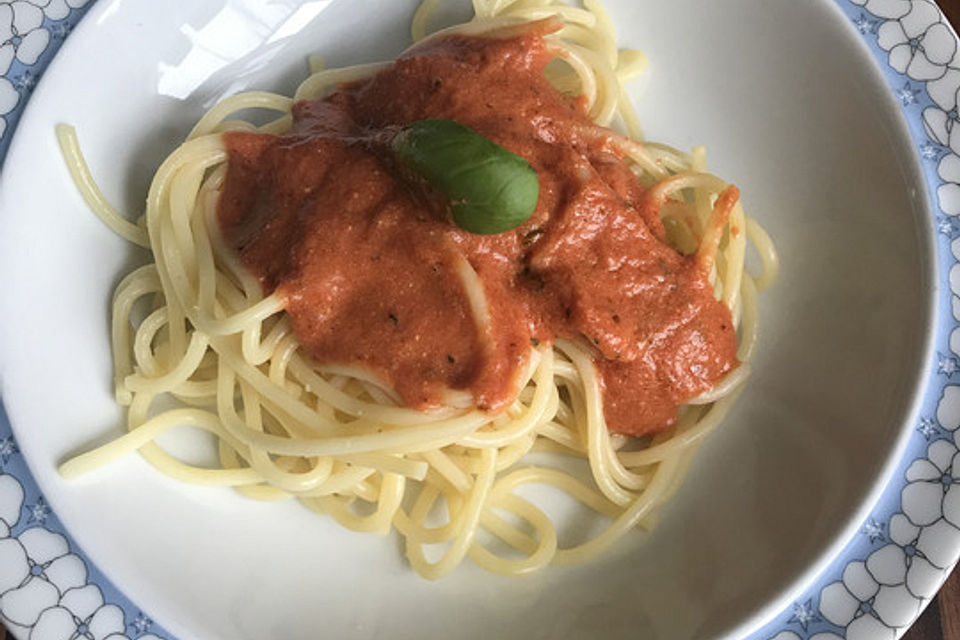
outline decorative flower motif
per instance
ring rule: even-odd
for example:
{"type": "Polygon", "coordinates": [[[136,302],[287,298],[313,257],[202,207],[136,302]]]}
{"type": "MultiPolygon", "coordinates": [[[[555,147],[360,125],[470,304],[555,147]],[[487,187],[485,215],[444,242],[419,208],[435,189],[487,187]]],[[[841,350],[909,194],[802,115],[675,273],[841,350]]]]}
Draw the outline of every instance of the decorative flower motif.
{"type": "MultiPolygon", "coordinates": [[[[13,476],[0,473],[0,568],[0,617],[31,640],[128,640],[124,611],[114,604],[105,604],[97,585],[87,584],[87,570],[83,560],[70,552],[65,537],[40,527],[28,527],[15,538],[10,535],[24,513],[25,494],[21,483],[13,476]]],[[[155,634],[146,634],[153,622],[142,613],[130,624],[138,640],[161,640],[155,634]]],[[[26,510],[29,520],[43,520],[50,509],[41,497],[26,510]]]]}
{"type": "Polygon", "coordinates": [[[30,626],[35,624],[44,610],[57,605],[64,593],[71,589],[85,585],[87,580],[87,569],[82,560],[70,552],[64,537],[39,527],[25,529],[18,537],[0,540],[0,566],[4,566],[4,572],[0,577],[0,609],[7,618],[19,625],[30,626]]]}
{"type": "Polygon", "coordinates": [[[49,44],[51,35],[43,25],[44,17],[54,21],[65,18],[72,9],[81,7],[87,4],[90,0],[15,0],[13,1],[0,1],[0,77],[0,109],[0,136],[4,135],[7,125],[5,115],[13,111],[20,99],[20,90],[29,91],[36,81],[36,75],[28,72],[21,73],[14,84],[6,75],[15,59],[25,65],[34,65],[49,44]]]}
{"type": "Polygon", "coordinates": [[[868,521],[861,529],[861,533],[867,536],[871,544],[885,540],[884,531],[885,527],[884,523],[876,521],[872,516],[868,521]]]}
{"type": "Polygon", "coordinates": [[[28,506],[28,523],[37,523],[44,524],[51,513],[51,510],[41,495],[36,502],[28,506]]]}
{"type": "Polygon", "coordinates": [[[956,358],[951,356],[938,353],[938,365],[937,370],[938,374],[951,377],[960,371],[960,361],[956,358]]]}
{"type": "MultiPolygon", "coordinates": [[[[928,544],[921,545],[921,529],[915,525],[901,512],[893,516],[890,521],[890,534],[891,540],[902,548],[905,562],[908,567],[906,574],[905,584],[910,593],[918,598],[925,599],[931,598],[936,592],[944,576],[944,571],[932,564],[925,554],[925,550],[930,550],[928,544]]],[[[893,559],[899,561],[899,556],[893,559]]]]}
{"type": "MultiPolygon", "coordinates": [[[[769,639],[770,640],[804,640],[799,635],[791,631],[784,631],[769,639]]],[[[843,638],[832,633],[819,633],[810,637],[809,640],[843,640],[843,638]]]]}
{"type": "MultiPolygon", "coordinates": [[[[925,457],[910,464],[901,496],[903,512],[895,514],[885,526],[889,543],[870,554],[866,561],[848,564],[840,581],[828,585],[820,594],[819,613],[824,620],[843,628],[842,636],[827,631],[806,637],[807,624],[820,621],[810,601],[795,605],[790,623],[804,627],[804,634],[784,630],[768,640],[885,640],[914,620],[923,601],[933,596],[947,571],[957,560],[960,537],[960,386],[948,386],[941,397],[936,418],[923,418],[916,429],[929,440],[954,431],[954,440],[933,440],[925,457]]],[[[0,576],[0,612],[29,631],[30,640],[88,639],[93,640],[128,640],[123,611],[115,605],[105,603],[97,586],[86,584],[86,566],[70,552],[65,539],[40,527],[28,528],[17,537],[9,537],[24,512],[24,490],[15,478],[0,473],[0,564],[6,572],[0,576]]],[[[849,0],[880,19],[862,15],[853,22],[863,35],[876,34],[892,68],[926,84],[927,92],[937,106],[924,110],[923,121],[931,141],[920,145],[921,158],[938,163],[940,208],[948,216],[960,216],[960,63],[956,42],[933,3],[928,0],[849,0]]],[[[14,59],[28,66],[36,63],[52,37],[66,36],[65,25],[43,26],[43,19],[60,20],[90,0],[0,0],[0,76],[6,76],[14,59]]],[[[18,75],[17,85],[6,77],[0,78],[0,137],[7,127],[3,116],[18,106],[20,91],[29,91],[37,76],[28,72],[18,75]]],[[[128,627],[139,640],[160,640],[147,632],[153,622],[141,613],[128,627]]],[[[908,82],[894,92],[904,106],[917,104],[919,91],[908,82]]],[[[958,359],[940,354],[937,372],[948,377],[960,372],[958,359]]],[[[871,518],[862,531],[874,543],[884,541],[884,524],[871,518]]],[[[955,317],[960,318],[960,271],[958,264],[951,273],[955,317]]],[[[41,498],[27,510],[28,521],[42,523],[49,509],[41,498]]],[[[10,438],[0,440],[0,461],[5,462],[17,449],[10,438]]],[[[952,238],[957,231],[952,218],[938,219],[938,231],[952,238]]],[[[960,328],[951,339],[951,351],[960,357],[960,328]]],[[[960,260],[960,241],[954,241],[954,255],[960,260]]]]}
{"type": "MultiPolygon", "coordinates": [[[[956,432],[960,427],[960,386],[954,385],[948,385],[944,389],[937,407],[936,418],[940,426],[947,431],[952,432],[956,432]]],[[[960,240],[954,242],[952,247],[954,251],[960,251],[960,240]]],[[[953,344],[953,339],[951,339],[951,348],[958,346],[953,344]]]]}
{"type": "Polygon", "coordinates": [[[793,606],[793,614],[788,621],[789,624],[798,624],[806,631],[809,625],[813,623],[820,622],[821,620],[812,604],[812,599],[809,599],[805,602],[795,603],[793,606]]]}
{"type": "Polygon", "coordinates": [[[6,474],[0,474],[0,541],[10,536],[11,529],[19,521],[24,499],[24,491],[19,482],[11,476],[6,474]]]}
{"type": "MultiPolygon", "coordinates": [[[[903,512],[916,526],[928,526],[942,520],[954,527],[960,526],[960,463],[960,454],[957,447],[953,442],[945,440],[936,440],[929,445],[926,458],[916,459],[906,470],[907,484],[901,494],[903,512]]],[[[960,542],[960,529],[957,529],[958,542],[960,542]]]]}
{"type": "MultiPolygon", "coordinates": [[[[26,1],[21,0],[14,2],[5,2],[0,5],[0,76],[6,75],[15,58],[24,64],[34,64],[49,42],[49,33],[42,27],[43,13],[40,8],[26,1]]],[[[20,94],[8,78],[2,77],[0,81],[0,115],[5,115],[13,111],[20,99],[20,94]]],[[[0,137],[6,131],[6,120],[0,117],[0,137]]]]}
{"type": "Polygon", "coordinates": [[[115,605],[105,605],[100,590],[94,585],[85,585],[65,592],[57,605],[42,612],[30,635],[30,640],[69,640],[80,637],[99,639],[121,637],[125,629],[123,611],[115,605]]]}
{"type": "MultiPolygon", "coordinates": [[[[11,82],[4,77],[0,77],[0,114],[4,116],[12,111],[16,106],[19,100],[19,94],[14,87],[11,82]]],[[[4,134],[7,126],[5,118],[0,117],[0,137],[4,134]]]]}
{"type": "Polygon", "coordinates": [[[42,27],[44,12],[35,3],[24,0],[0,3],[0,74],[6,74],[14,58],[26,65],[33,65],[48,45],[50,36],[47,30],[42,27]]]}
{"type": "Polygon", "coordinates": [[[925,0],[915,0],[907,14],[887,21],[878,28],[878,44],[889,53],[888,62],[897,71],[917,80],[933,80],[943,77],[957,50],[957,43],[948,26],[941,21],[941,13],[934,3],[925,0]]]}
{"type": "Polygon", "coordinates": [[[19,451],[18,446],[12,436],[9,436],[4,438],[0,439],[0,463],[5,464],[10,461],[8,460],[19,451]]]}
{"type": "Polygon", "coordinates": [[[919,151],[920,155],[924,160],[933,161],[939,160],[943,154],[942,148],[940,145],[933,142],[928,141],[920,144],[919,151]]]}
{"type": "Polygon", "coordinates": [[[928,441],[938,434],[939,427],[934,419],[928,417],[924,417],[920,421],[917,427],[917,431],[928,441]]]}
{"type": "Polygon", "coordinates": [[[880,23],[880,21],[869,18],[865,14],[860,14],[857,18],[853,20],[853,24],[862,35],[866,35],[869,33],[876,33],[880,23]]]}
{"type": "Polygon", "coordinates": [[[153,624],[153,621],[142,612],[139,612],[130,625],[137,635],[143,635],[148,631],[153,624]]]}
{"type": "Polygon", "coordinates": [[[85,6],[90,0],[29,0],[30,3],[43,8],[43,12],[49,20],[60,20],[66,17],[71,10],[85,6]]]}
{"type": "Polygon", "coordinates": [[[10,622],[25,627],[33,625],[39,618],[43,610],[56,604],[64,591],[86,584],[87,570],[82,560],[69,552],[66,540],[61,536],[38,527],[28,528],[15,538],[10,537],[11,530],[20,521],[25,496],[22,486],[12,475],[0,474],[0,565],[4,570],[0,575],[0,610],[10,622]]]}
{"type": "Polygon", "coordinates": [[[893,640],[897,637],[896,629],[910,624],[920,612],[921,600],[909,592],[905,584],[907,571],[903,549],[894,544],[889,544],[871,554],[866,562],[851,562],[843,572],[842,581],[830,584],[821,591],[820,611],[824,618],[836,625],[845,628],[846,640],[893,640]]]}
{"type": "MultiPolygon", "coordinates": [[[[938,176],[945,182],[938,189],[938,202],[942,211],[947,214],[953,216],[960,215],[960,157],[953,152],[943,157],[938,164],[938,176]]],[[[953,136],[955,131],[960,135],[960,129],[956,125],[956,121],[952,120],[950,126],[950,130],[947,134],[948,139],[953,136]]],[[[931,108],[924,113],[932,111],[939,111],[931,108]]],[[[933,119],[940,122],[938,117],[933,119]]],[[[932,118],[935,114],[929,114],[932,118]]]]}
{"type": "Polygon", "coordinates": [[[50,31],[53,38],[60,41],[64,40],[68,34],[72,31],[72,25],[67,22],[60,22],[51,26],[50,31]]]}
{"type": "Polygon", "coordinates": [[[895,91],[895,95],[902,105],[906,107],[917,104],[921,90],[916,88],[907,82],[899,89],[895,91]]]}
{"type": "Polygon", "coordinates": [[[898,19],[908,14],[911,8],[911,4],[910,0],[850,0],[855,4],[863,7],[878,17],[889,19],[898,19]]]}
{"type": "MultiPolygon", "coordinates": [[[[57,606],[44,610],[29,635],[29,640],[130,640],[125,634],[124,612],[118,606],[111,604],[105,605],[99,588],[91,584],[65,591],[57,606]]],[[[154,634],[139,636],[139,640],[160,640],[154,634]]]]}

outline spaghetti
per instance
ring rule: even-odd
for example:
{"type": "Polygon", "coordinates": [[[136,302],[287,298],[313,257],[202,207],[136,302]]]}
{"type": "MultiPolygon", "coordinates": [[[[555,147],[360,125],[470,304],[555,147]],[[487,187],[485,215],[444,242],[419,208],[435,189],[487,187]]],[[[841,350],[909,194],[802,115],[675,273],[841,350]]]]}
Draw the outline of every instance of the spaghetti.
{"type": "MultiPolygon", "coordinates": [[[[592,348],[566,338],[531,349],[518,373],[514,392],[501,411],[480,411],[469,393],[450,388],[439,405],[425,410],[408,409],[395,388],[362,366],[319,363],[307,353],[287,312],[290,300],[277,289],[265,295],[261,280],[243,265],[218,226],[218,203],[227,177],[228,151],[223,135],[233,132],[286,133],[294,123],[293,101],[322,98],[332,87],[369,78],[389,67],[387,63],[313,72],[291,98],[256,91],[228,98],[210,110],[155,174],[142,220],[131,224],[114,211],[95,187],[70,127],[59,127],[58,134],[74,178],[88,203],[112,228],[136,243],[148,238],[154,261],[132,272],[118,285],[113,302],[113,350],[117,401],[127,406],[127,435],[63,463],[59,471],[68,480],[136,450],[158,470],[187,483],[232,487],[255,500],[295,499],[351,529],[386,534],[395,528],[405,537],[408,560],[420,575],[434,580],[451,572],[464,558],[504,576],[525,574],[551,564],[573,564],[593,558],[634,527],[651,525],[656,509],[677,489],[702,438],[719,423],[742,389],[757,336],[756,295],[776,278],[777,260],[773,244],[759,225],[746,216],[733,188],[706,172],[702,148],[688,155],[665,146],[644,142],[621,84],[641,71],[646,61],[638,52],[617,51],[611,20],[595,0],[573,7],[550,0],[474,0],[476,16],[472,22],[427,37],[433,1],[426,0],[416,14],[411,28],[416,41],[441,37],[521,34],[535,21],[560,19],[559,31],[543,39],[557,63],[546,68],[552,85],[570,94],[580,94],[593,121],[604,128],[619,115],[630,136],[593,132],[625,159],[663,222],[672,246],[696,259],[737,328],[736,368],[708,390],[682,405],[668,427],[638,440],[609,432],[605,415],[604,383],[592,348]],[[601,534],[582,544],[561,548],[557,526],[523,488],[536,485],[553,486],[611,521],[601,534]],[[198,467],[174,458],[155,442],[163,432],[184,427],[202,428],[217,437],[220,465],[215,468],[198,467]],[[260,128],[229,116],[250,107],[278,112],[277,119],[260,128]],[[761,256],[761,276],[744,271],[748,238],[761,256]],[[591,480],[585,483],[570,467],[571,457],[586,460],[591,480]],[[176,397],[181,407],[158,411],[158,398],[176,397]],[[130,321],[145,306],[140,323],[130,321]]],[[[490,321],[483,286],[468,259],[453,264],[480,332],[490,321]]]]}

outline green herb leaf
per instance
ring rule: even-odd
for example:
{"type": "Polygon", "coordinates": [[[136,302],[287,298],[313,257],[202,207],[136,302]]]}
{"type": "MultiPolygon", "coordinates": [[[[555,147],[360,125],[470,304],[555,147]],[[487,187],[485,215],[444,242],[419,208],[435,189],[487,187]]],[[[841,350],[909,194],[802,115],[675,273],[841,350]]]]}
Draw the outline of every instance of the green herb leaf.
{"type": "Polygon", "coordinates": [[[441,119],[419,120],[403,128],[393,139],[391,144],[394,154],[405,167],[418,175],[447,198],[454,222],[462,229],[478,234],[495,234],[517,228],[532,215],[539,197],[539,182],[537,174],[524,158],[507,150],[457,122],[441,119]]]}

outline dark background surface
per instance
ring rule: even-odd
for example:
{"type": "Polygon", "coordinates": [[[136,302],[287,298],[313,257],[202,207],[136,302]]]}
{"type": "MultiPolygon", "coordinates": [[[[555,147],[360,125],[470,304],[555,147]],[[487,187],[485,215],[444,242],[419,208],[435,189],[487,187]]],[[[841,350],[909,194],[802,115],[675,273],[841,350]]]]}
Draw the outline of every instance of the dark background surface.
{"type": "MultiPolygon", "coordinates": [[[[901,640],[960,640],[960,570],[955,570],[942,589],[936,600],[930,603],[926,610],[913,627],[903,636],[901,640]]],[[[937,0],[952,24],[960,26],[960,0],[937,0]]],[[[6,632],[0,624],[0,640],[5,640],[6,632]]]]}
{"type": "MultiPolygon", "coordinates": [[[[942,588],[936,600],[930,603],[925,612],[910,630],[903,636],[901,640],[960,640],[960,571],[956,569],[942,588]]],[[[946,6],[951,5],[956,8],[954,15],[960,12],[960,0],[940,0],[946,11],[946,6]]]]}

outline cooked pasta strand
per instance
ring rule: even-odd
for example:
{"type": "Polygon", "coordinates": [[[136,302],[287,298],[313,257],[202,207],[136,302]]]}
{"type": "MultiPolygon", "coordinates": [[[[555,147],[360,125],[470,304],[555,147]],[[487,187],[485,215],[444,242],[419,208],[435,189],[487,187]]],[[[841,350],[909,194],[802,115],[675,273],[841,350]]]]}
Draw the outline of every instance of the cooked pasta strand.
{"type": "MultiPolygon", "coordinates": [[[[778,276],[777,252],[767,233],[744,212],[737,190],[707,172],[702,148],[686,153],[641,140],[640,122],[621,83],[643,72],[647,60],[640,51],[617,51],[613,22],[597,0],[575,7],[558,0],[474,0],[475,20],[430,34],[436,0],[424,0],[410,26],[415,42],[450,33],[510,36],[538,19],[559,30],[548,38],[550,52],[559,59],[558,82],[583,95],[594,121],[604,126],[619,113],[630,138],[590,125],[578,133],[622,155],[645,189],[651,206],[690,203],[677,217],[717,292],[738,326],[740,367],[684,407],[671,430],[634,451],[606,429],[600,378],[589,349],[566,339],[533,350],[508,409],[493,414],[474,409],[470,394],[450,389],[445,406],[425,413],[404,407],[396,391],[372,372],[356,366],[317,365],[301,347],[283,311],[287,300],[280,294],[263,295],[256,277],[246,271],[218,235],[216,205],[228,158],[219,133],[232,129],[281,134],[290,127],[293,100],[317,98],[338,84],[369,78],[388,62],[326,70],[318,58],[293,98],[255,91],[230,97],[211,109],[157,171],[148,196],[144,222],[135,224],[120,216],[95,185],[70,127],[57,127],[68,169],[88,204],[118,234],[151,250],[154,262],[131,273],[119,284],[113,300],[113,362],[118,402],[129,405],[126,434],[60,465],[62,477],[72,479],[136,451],[159,471],[186,483],[232,487],[256,501],[295,499],[351,529],[386,534],[395,528],[405,539],[408,559],[418,574],[433,580],[448,574],[466,557],[491,572],[516,577],[551,565],[591,560],[634,527],[651,525],[657,508],[676,491],[702,440],[716,427],[744,387],[757,337],[757,295],[778,276]],[[610,522],[594,539],[572,548],[560,548],[557,531],[564,527],[517,491],[528,485],[547,485],[563,492],[610,522]],[[217,437],[220,467],[202,468],[179,461],[155,442],[161,433],[197,427],[217,437]],[[260,128],[236,118],[237,112],[252,108],[274,111],[279,117],[260,128]],[[572,458],[588,463],[593,483],[584,483],[566,469],[572,458]],[[744,270],[748,242],[756,248],[762,270],[755,278],[744,270]],[[151,414],[155,400],[169,394],[189,405],[151,414]],[[438,559],[431,561],[426,545],[446,545],[438,559]],[[482,542],[494,538],[513,552],[504,554],[482,542]],[[528,464],[532,453],[550,458],[550,466],[528,464]]],[[[468,260],[458,251],[451,257],[480,337],[490,342],[493,323],[483,283],[468,260]]]]}

